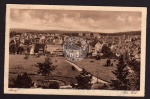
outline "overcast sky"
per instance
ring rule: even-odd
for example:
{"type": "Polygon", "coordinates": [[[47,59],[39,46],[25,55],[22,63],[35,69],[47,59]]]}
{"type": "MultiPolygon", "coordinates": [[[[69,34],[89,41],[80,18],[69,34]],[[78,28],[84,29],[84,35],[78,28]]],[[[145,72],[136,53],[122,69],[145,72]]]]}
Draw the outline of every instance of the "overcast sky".
{"type": "Polygon", "coordinates": [[[10,27],[13,28],[29,29],[36,30],[58,30],[77,31],[82,31],[101,32],[115,32],[134,31],[141,30],[141,12],[127,12],[121,11],[123,12],[116,11],[118,12],[110,11],[82,11],[56,10],[29,10],[19,9],[21,10],[15,9],[11,9],[10,18],[10,27]]]}

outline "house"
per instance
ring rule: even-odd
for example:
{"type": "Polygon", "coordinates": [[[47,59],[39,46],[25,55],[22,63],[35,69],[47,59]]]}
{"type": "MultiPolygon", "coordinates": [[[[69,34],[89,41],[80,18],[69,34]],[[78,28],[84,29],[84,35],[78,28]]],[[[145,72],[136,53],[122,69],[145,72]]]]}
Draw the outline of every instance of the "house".
{"type": "Polygon", "coordinates": [[[56,49],[57,51],[57,55],[59,56],[63,56],[63,49],[61,48],[56,49]]]}
{"type": "Polygon", "coordinates": [[[62,44],[63,42],[62,37],[58,37],[54,39],[53,42],[53,43],[58,44],[62,44]]]}
{"type": "Polygon", "coordinates": [[[51,36],[54,36],[54,34],[51,34],[51,36]]]}
{"type": "Polygon", "coordinates": [[[64,38],[64,42],[65,41],[70,37],[66,35],[62,38],[64,38]]]}
{"type": "Polygon", "coordinates": [[[97,37],[97,38],[100,37],[98,33],[93,33],[94,38],[97,37]]]}
{"type": "Polygon", "coordinates": [[[125,42],[131,42],[131,39],[133,38],[130,37],[126,39],[125,42]]]}
{"type": "Polygon", "coordinates": [[[83,36],[83,33],[79,33],[78,36],[83,36]]]}
{"type": "Polygon", "coordinates": [[[23,33],[23,36],[27,36],[27,33],[23,33]]]}
{"type": "Polygon", "coordinates": [[[60,35],[61,34],[56,34],[54,35],[59,37],[60,35]]]}
{"type": "Polygon", "coordinates": [[[91,39],[85,39],[87,44],[89,44],[91,41],[91,39]]]}
{"type": "Polygon", "coordinates": [[[9,42],[11,43],[9,44],[16,44],[16,40],[13,36],[13,38],[10,38],[9,42]]]}
{"type": "Polygon", "coordinates": [[[93,53],[95,50],[96,49],[89,44],[88,53],[93,53]]]}
{"type": "Polygon", "coordinates": [[[115,51],[116,49],[116,45],[114,45],[112,44],[110,48],[112,50],[110,51],[115,51]]]}
{"type": "Polygon", "coordinates": [[[35,37],[37,38],[34,38],[34,43],[39,43],[40,38],[39,37],[35,37]]]}
{"type": "Polygon", "coordinates": [[[95,46],[95,52],[100,52],[103,46],[104,45],[99,42],[97,42],[95,46]]]}
{"type": "Polygon", "coordinates": [[[90,33],[85,33],[86,38],[87,37],[90,37],[90,33]]]}
{"type": "Polygon", "coordinates": [[[98,42],[94,44],[95,43],[89,43],[89,49],[88,49],[90,54],[91,52],[92,54],[92,56],[96,56],[100,51],[101,53],[102,46],[103,48],[103,43],[102,43],[98,41],[98,42]]]}
{"type": "Polygon", "coordinates": [[[15,35],[15,39],[18,40],[20,39],[20,35],[15,35]]]}
{"type": "Polygon", "coordinates": [[[44,35],[41,35],[40,40],[39,38],[39,42],[44,43],[46,38],[44,35]]]}
{"type": "Polygon", "coordinates": [[[20,43],[24,44],[25,43],[25,39],[24,38],[20,38],[20,43]]]}
{"type": "Polygon", "coordinates": [[[46,47],[47,45],[46,50],[46,51],[51,53],[52,54],[56,54],[58,52],[60,53],[58,53],[59,55],[62,51],[63,53],[63,49],[61,45],[55,45],[47,44],[46,47]]]}

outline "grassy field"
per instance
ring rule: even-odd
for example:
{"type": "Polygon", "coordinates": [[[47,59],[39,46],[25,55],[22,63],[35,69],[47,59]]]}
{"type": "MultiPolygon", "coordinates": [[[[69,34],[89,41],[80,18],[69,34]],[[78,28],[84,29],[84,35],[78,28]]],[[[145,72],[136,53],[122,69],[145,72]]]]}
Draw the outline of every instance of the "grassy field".
{"type": "MultiPolygon", "coordinates": [[[[9,79],[10,83],[12,83],[12,79],[16,78],[17,74],[21,74],[25,72],[26,72],[30,75],[31,75],[33,81],[42,81],[40,80],[44,79],[44,77],[37,74],[38,68],[33,65],[37,63],[38,62],[44,62],[44,56],[41,56],[38,58],[29,57],[29,59],[24,59],[24,55],[10,55],[9,68],[9,79]]],[[[52,60],[51,60],[53,64],[53,65],[57,66],[56,69],[57,70],[54,70],[49,78],[51,79],[63,81],[65,84],[66,85],[70,84],[71,80],[73,82],[77,82],[76,81],[74,77],[79,74],[79,70],[78,72],[75,68],[74,72],[71,68],[71,65],[70,64],[66,62],[62,59],[57,60],[57,58],[52,58],[52,60]],[[55,61],[56,60],[58,61],[55,61]]]]}
{"type": "MultiPolygon", "coordinates": [[[[23,74],[21,73],[27,72],[31,77],[33,81],[40,83],[45,77],[37,74],[38,68],[35,66],[33,65],[39,62],[44,62],[45,58],[44,56],[40,56],[39,58],[34,58],[31,56],[30,55],[29,59],[24,59],[25,56],[23,55],[10,55],[9,68],[9,78],[10,86],[12,83],[12,79],[15,79],[18,74],[23,74]]],[[[81,68],[85,68],[86,70],[90,72],[95,76],[99,78],[107,81],[111,81],[111,79],[114,79],[114,76],[111,71],[113,71],[115,68],[117,62],[114,62],[112,59],[111,62],[113,62],[114,66],[108,67],[104,66],[106,62],[106,59],[97,60],[91,59],[85,59],[81,61],[74,63],[76,64],[81,68]],[[92,61],[94,62],[91,62],[92,61]]],[[[70,68],[73,66],[63,60],[63,58],[52,57],[51,60],[53,64],[53,65],[58,66],[55,68],[57,69],[53,71],[50,76],[49,79],[54,80],[59,80],[60,82],[62,81],[61,85],[69,85],[71,81],[72,82],[76,83],[75,75],[76,77],[79,73],[79,71],[75,69],[73,72],[72,68],[70,68]]]]}
{"type": "Polygon", "coordinates": [[[83,68],[90,72],[95,76],[99,78],[107,81],[112,81],[110,80],[115,79],[115,77],[113,73],[111,72],[116,69],[117,60],[115,63],[114,59],[111,59],[111,62],[113,62],[114,66],[108,66],[110,67],[104,66],[106,63],[106,59],[97,60],[93,59],[85,59],[81,61],[74,63],[76,64],[81,68],[83,68]]]}

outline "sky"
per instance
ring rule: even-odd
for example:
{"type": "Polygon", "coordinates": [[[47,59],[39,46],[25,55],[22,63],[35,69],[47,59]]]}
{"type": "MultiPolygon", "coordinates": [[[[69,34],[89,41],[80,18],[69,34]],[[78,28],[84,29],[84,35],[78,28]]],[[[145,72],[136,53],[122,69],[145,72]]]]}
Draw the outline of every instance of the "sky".
{"type": "Polygon", "coordinates": [[[10,12],[10,28],[26,29],[39,30],[55,30],[74,31],[87,31],[96,32],[111,33],[118,32],[133,31],[137,31],[141,30],[141,12],[119,11],[92,11],[86,10],[88,11],[78,10],[48,10],[42,9],[44,10],[38,9],[11,9],[10,12]]]}

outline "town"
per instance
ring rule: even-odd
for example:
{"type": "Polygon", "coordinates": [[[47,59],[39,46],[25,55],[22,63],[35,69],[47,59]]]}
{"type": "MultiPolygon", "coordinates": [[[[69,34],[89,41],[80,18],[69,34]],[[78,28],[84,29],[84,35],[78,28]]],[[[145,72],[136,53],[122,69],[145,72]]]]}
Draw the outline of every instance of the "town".
{"type": "MultiPolygon", "coordinates": [[[[14,53],[21,54],[25,53],[25,49],[27,49],[27,46],[31,48],[36,46],[31,46],[34,44],[45,44],[44,48],[42,50],[42,47],[38,46],[38,53],[40,53],[40,51],[44,51],[41,53],[49,52],[52,54],[63,55],[63,44],[66,40],[67,39],[72,36],[78,36],[84,39],[88,45],[89,50],[88,51],[89,55],[94,56],[95,56],[100,53],[100,55],[102,54],[101,51],[103,46],[106,46],[110,48],[112,52],[118,56],[127,52],[128,52],[129,55],[132,54],[134,58],[139,59],[140,57],[140,44],[141,40],[140,31],[137,31],[140,33],[137,35],[124,35],[120,34],[118,35],[120,36],[111,34],[109,35],[103,34],[103,35],[96,33],[65,33],[61,34],[45,33],[18,33],[17,35],[13,35],[16,33],[14,31],[10,33],[10,53],[14,53]],[[17,48],[12,48],[15,47],[17,48]],[[23,48],[20,48],[21,47],[23,48]]],[[[31,52],[31,50],[28,51],[31,52]]]]}
{"type": "MultiPolygon", "coordinates": [[[[39,87],[43,86],[41,82],[46,76],[41,76],[37,73],[38,69],[35,65],[34,67],[33,65],[39,62],[44,62],[46,56],[50,56],[49,57],[52,62],[52,64],[56,66],[56,70],[52,71],[50,77],[46,78],[52,82],[57,81],[60,89],[74,88],[78,88],[76,87],[77,79],[76,81],[76,76],[80,74],[79,72],[87,72],[93,75],[94,79],[90,82],[92,85],[92,89],[110,89],[112,88],[108,85],[110,84],[112,80],[115,80],[115,75],[111,72],[115,70],[121,56],[123,55],[124,60],[126,61],[127,67],[130,73],[130,74],[129,78],[131,76],[133,71],[133,67],[129,65],[132,63],[130,61],[136,60],[135,61],[139,63],[140,63],[141,45],[141,31],[134,31],[118,33],[109,33],[75,32],[68,33],[62,32],[63,33],[51,32],[47,32],[49,33],[37,31],[39,32],[22,32],[10,31],[9,53],[10,55],[10,76],[9,80],[10,80],[9,86],[13,88],[13,79],[19,74],[25,72],[32,76],[34,83],[34,87],[39,87]],[[64,42],[71,37],[79,37],[85,40],[88,46],[88,52],[86,57],[82,61],[76,62],[71,62],[67,60],[64,56],[63,47],[64,42]],[[28,63],[21,63],[21,61],[25,61],[28,63]],[[73,72],[72,70],[68,68],[72,68],[73,72]]],[[[138,88],[134,88],[130,90],[138,90],[138,88]]],[[[46,81],[48,80],[43,80],[46,81]]],[[[48,85],[43,85],[46,86],[48,85]]],[[[85,88],[80,88],[83,89],[85,88]]]]}

